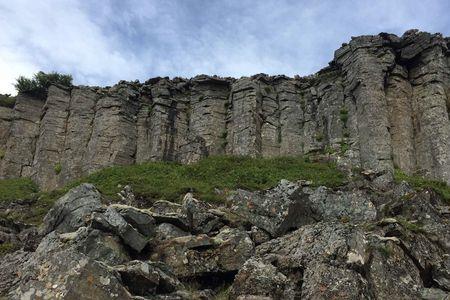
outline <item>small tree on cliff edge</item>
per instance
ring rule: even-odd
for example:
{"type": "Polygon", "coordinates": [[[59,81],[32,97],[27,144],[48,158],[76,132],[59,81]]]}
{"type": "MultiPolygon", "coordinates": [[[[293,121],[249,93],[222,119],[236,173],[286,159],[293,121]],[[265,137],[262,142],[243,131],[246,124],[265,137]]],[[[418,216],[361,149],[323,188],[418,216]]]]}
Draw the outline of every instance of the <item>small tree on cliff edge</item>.
{"type": "Polygon", "coordinates": [[[16,80],[15,88],[19,94],[25,94],[37,97],[43,99],[47,97],[48,88],[49,88],[51,84],[58,84],[70,87],[73,79],[71,75],[65,74],[61,74],[56,72],[46,73],[41,71],[34,74],[32,79],[21,76],[16,80]]]}

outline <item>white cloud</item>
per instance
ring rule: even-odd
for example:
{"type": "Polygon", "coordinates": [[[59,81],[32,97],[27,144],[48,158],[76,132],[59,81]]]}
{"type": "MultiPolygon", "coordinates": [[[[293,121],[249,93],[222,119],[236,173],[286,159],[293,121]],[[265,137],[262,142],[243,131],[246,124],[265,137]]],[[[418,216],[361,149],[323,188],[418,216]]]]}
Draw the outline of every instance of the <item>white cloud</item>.
{"type": "Polygon", "coordinates": [[[3,1],[0,6],[1,12],[0,27],[2,31],[0,38],[0,64],[1,92],[13,93],[12,82],[20,75],[30,76],[38,70],[50,71],[54,70],[67,73],[73,73],[77,83],[92,84],[107,81],[112,78],[130,78],[142,72],[139,60],[130,53],[121,53],[115,50],[119,48],[118,41],[106,35],[98,25],[91,21],[76,1],[3,1]]]}
{"type": "Polygon", "coordinates": [[[313,1],[269,0],[263,1],[243,0],[209,1],[106,0],[100,1],[62,0],[0,0],[0,92],[12,93],[14,80],[20,75],[30,76],[39,70],[72,73],[76,84],[109,85],[121,79],[131,80],[138,79],[144,80],[153,76],[179,76],[190,77],[200,73],[234,76],[250,75],[263,72],[271,74],[306,75],[325,67],[332,57],[335,50],[352,36],[363,34],[374,34],[385,31],[401,34],[406,30],[412,28],[450,33],[450,21],[446,15],[450,6],[446,0],[412,1],[401,0],[359,1],[313,1]]]}

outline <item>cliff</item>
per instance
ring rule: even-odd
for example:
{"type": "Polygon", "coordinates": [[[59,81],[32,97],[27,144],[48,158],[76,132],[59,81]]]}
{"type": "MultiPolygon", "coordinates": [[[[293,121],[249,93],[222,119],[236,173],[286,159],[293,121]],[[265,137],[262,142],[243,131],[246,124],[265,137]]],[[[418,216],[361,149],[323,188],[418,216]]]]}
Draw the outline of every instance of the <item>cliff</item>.
{"type": "Polygon", "coordinates": [[[305,77],[268,76],[263,74],[237,79],[202,75],[189,79],[152,78],[144,83],[122,81],[110,88],[75,86],[70,89],[51,85],[46,102],[19,94],[14,108],[0,107],[0,145],[4,154],[0,168],[0,177],[30,176],[44,189],[54,189],[73,179],[110,165],[122,165],[160,160],[188,163],[209,155],[223,154],[261,156],[296,155],[320,151],[335,152],[338,162],[352,168],[370,169],[381,175],[380,181],[390,180],[395,166],[409,174],[417,173],[450,183],[450,39],[441,35],[410,30],[401,37],[384,33],[374,36],[356,37],[336,51],[333,59],[328,67],[311,76],[305,77]]]}

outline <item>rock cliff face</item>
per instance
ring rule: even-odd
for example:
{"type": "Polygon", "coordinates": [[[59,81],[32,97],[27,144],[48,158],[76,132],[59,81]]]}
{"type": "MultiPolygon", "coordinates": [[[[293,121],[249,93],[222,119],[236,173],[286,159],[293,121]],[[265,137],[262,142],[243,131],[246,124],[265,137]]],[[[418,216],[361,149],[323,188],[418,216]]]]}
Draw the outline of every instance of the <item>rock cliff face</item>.
{"type": "Polygon", "coordinates": [[[418,173],[450,183],[450,39],[441,35],[410,30],[401,37],[383,33],[376,36],[362,36],[354,38],[335,52],[335,57],[328,67],[311,76],[305,77],[268,76],[263,74],[237,79],[202,75],[189,79],[152,78],[144,83],[122,81],[112,87],[105,88],[77,86],[70,89],[52,85],[45,102],[23,96],[18,97],[14,109],[0,108],[0,146],[5,154],[1,162],[0,177],[31,176],[43,189],[51,189],[62,185],[70,180],[110,165],[139,163],[147,161],[166,160],[188,163],[209,155],[226,154],[260,156],[295,155],[327,150],[338,152],[341,159],[351,166],[378,171],[384,179],[390,179],[394,166],[408,173],[418,173]]]}

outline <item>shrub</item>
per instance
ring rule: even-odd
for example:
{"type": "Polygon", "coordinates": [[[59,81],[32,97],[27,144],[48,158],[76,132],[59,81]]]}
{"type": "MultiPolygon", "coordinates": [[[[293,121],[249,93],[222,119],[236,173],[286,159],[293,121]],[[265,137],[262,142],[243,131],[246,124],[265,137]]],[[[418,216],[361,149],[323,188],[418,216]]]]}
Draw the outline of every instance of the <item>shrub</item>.
{"type": "Polygon", "coordinates": [[[15,97],[11,97],[11,95],[7,94],[0,94],[0,106],[11,108],[13,108],[15,104],[16,100],[16,98],[15,97]]]}
{"type": "Polygon", "coordinates": [[[5,157],[6,153],[5,150],[4,150],[0,148],[0,160],[1,160],[5,157]]]}
{"type": "Polygon", "coordinates": [[[319,142],[323,141],[325,137],[323,133],[320,132],[315,135],[317,136],[315,136],[317,141],[319,142]]]}
{"type": "Polygon", "coordinates": [[[344,124],[345,126],[348,120],[348,110],[345,108],[341,108],[340,113],[340,119],[344,124]]]}
{"type": "Polygon", "coordinates": [[[59,84],[68,87],[72,85],[72,76],[55,72],[47,73],[41,71],[34,74],[33,78],[27,78],[21,75],[16,81],[15,88],[19,94],[26,94],[34,96],[42,99],[46,98],[48,90],[51,84],[59,84]]]}
{"type": "Polygon", "coordinates": [[[55,174],[58,174],[56,175],[60,174],[60,173],[62,170],[62,165],[59,163],[57,163],[54,167],[55,174]]]}

